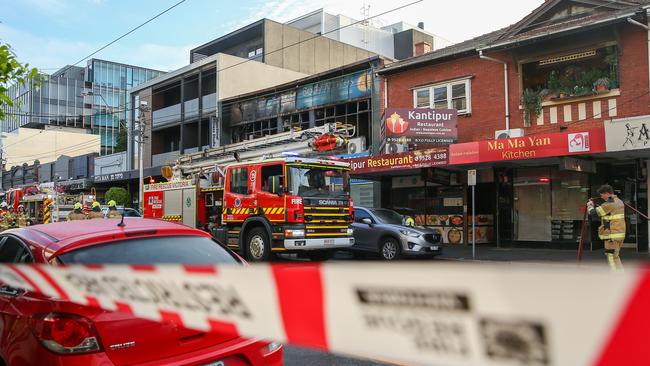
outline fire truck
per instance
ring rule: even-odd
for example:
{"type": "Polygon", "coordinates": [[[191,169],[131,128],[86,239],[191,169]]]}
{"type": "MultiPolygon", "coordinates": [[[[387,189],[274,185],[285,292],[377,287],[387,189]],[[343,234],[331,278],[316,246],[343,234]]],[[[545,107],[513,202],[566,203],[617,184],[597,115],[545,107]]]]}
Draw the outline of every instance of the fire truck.
{"type": "Polygon", "coordinates": [[[144,185],[144,217],[180,222],[190,226],[209,229],[217,239],[242,255],[249,261],[267,261],[276,253],[296,253],[314,260],[326,260],[335,250],[352,246],[355,242],[352,235],[353,205],[349,191],[349,163],[322,157],[305,157],[296,155],[313,151],[310,146],[316,136],[322,135],[324,128],[336,128],[325,127],[270,136],[182,157],[174,168],[176,177],[190,177],[190,179],[172,179],[168,182],[144,185]]]}

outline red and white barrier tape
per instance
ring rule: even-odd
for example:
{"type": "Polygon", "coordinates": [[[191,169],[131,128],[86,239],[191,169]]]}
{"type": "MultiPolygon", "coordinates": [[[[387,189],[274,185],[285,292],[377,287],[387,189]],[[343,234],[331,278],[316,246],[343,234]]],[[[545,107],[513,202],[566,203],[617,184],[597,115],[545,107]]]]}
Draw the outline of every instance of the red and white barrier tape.
{"type": "Polygon", "coordinates": [[[127,312],[146,319],[179,322],[189,328],[218,332],[224,331],[335,352],[424,365],[650,365],[650,347],[645,346],[650,332],[650,269],[641,268],[619,273],[589,269],[546,269],[540,268],[415,264],[375,265],[309,264],[305,265],[260,265],[248,267],[120,266],[0,266],[0,280],[8,285],[34,291],[80,304],[127,312]]]}

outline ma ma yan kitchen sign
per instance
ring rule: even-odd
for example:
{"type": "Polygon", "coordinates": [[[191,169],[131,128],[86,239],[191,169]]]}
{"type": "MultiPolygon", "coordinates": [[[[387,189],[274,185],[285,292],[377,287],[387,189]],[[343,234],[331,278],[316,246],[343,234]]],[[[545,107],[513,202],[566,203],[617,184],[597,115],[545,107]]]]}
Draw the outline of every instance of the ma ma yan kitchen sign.
{"type": "Polygon", "coordinates": [[[450,145],[450,164],[465,164],[485,162],[530,159],[605,152],[605,133],[603,128],[574,132],[565,132],[549,134],[540,134],[508,139],[490,140],[450,145]]]}

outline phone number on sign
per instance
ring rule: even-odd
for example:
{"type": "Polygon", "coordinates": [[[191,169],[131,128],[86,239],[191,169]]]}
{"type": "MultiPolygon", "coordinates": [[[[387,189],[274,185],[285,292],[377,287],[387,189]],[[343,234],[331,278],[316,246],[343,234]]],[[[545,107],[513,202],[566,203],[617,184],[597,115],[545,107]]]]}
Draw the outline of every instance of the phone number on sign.
{"type": "Polygon", "coordinates": [[[414,160],[417,162],[423,162],[435,160],[443,160],[447,159],[447,153],[435,153],[437,154],[429,155],[421,155],[415,156],[414,160]]]}

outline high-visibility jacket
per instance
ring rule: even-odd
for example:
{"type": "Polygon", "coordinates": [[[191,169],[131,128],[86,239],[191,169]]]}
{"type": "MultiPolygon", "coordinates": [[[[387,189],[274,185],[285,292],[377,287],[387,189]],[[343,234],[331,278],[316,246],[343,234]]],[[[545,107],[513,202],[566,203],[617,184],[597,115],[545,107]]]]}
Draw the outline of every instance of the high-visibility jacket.
{"type": "Polygon", "coordinates": [[[626,224],[625,223],[625,205],[617,196],[613,195],[609,199],[598,206],[595,206],[590,212],[591,215],[597,215],[601,220],[601,225],[599,228],[599,238],[602,240],[609,240],[616,241],[625,239],[626,224]]]}
{"type": "Polygon", "coordinates": [[[86,216],[81,212],[76,212],[72,211],[74,212],[69,213],[67,217],[67,221],[81,220],[85,220],[86,218],[86,216]]]}
{"type": "Polygon", "coordinates": [[[88,215],[88,219],[102,219],[104,218],[104,214],[100,211],[99,211],[91,210],[88,215]]]}

